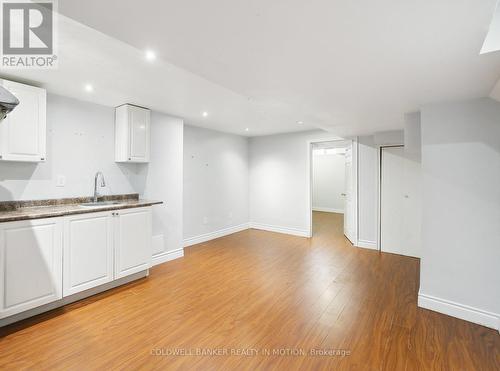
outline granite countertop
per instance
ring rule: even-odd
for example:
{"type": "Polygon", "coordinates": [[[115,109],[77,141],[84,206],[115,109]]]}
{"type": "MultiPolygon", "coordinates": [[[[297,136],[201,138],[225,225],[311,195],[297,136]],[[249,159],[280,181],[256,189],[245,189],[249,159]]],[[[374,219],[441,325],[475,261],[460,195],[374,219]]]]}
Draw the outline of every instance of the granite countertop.
{"type": "Polygon", "coordinates": [[[13,201],[4,201],[0,202],[0,223],[5,222],[46,218],[78,214],[106,211],[133,208],[162,204],[163,202],[159,201],[139,199],[138,194],[126,194],[124,195],[116,195],[99,197],[98,201],[116,201],[120,203],[116,204],[110,204],[98,206],[86,207],[79,205],[85,203],[92,202],[92,197],[86,197],[57,199],[39,200],[13,201]]]}

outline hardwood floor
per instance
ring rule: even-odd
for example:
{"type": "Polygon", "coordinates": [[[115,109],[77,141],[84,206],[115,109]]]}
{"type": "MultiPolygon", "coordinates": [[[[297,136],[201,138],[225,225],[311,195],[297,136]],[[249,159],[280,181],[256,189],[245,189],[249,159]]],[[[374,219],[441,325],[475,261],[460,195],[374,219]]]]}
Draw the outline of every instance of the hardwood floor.
{"type": "Polygon", "coordinates": [[[255,230],[245,231],[186,249],[186,257],[152,268],[150,277],[37,317],[0,329],[0,369],[201,369],[275,369],[420,370],[500,370],[500,336],[496,331],[417,307],[419,260],[411,258],[351,247],[342,234],[342,215],[314,212],[314,238],[308,239],[255,230]],[[310,353],[315,349],[338,351],[338,355],[320,355],[310,353]],[[197,350],[218,351],[219,355],[196,355],[197,350]],[[177,350],[185,355],[171,356],[177,350]],[[231,354],[246,350],[247,354],[231,354]]]}

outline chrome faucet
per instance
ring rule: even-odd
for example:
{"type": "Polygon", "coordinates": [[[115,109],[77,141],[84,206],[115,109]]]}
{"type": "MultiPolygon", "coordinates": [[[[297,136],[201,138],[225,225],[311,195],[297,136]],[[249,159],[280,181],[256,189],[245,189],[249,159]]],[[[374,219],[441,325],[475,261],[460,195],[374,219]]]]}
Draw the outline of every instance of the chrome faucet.
{"type": "Polygon", "coordinates": [[[96,175],[95,173],[94,186],[94,191],[93,202],[97,202],[98,198],[97,183],[98,183],[99,175],[101,178],[100,186],[105,188],[106,184],[104,178],[104,176],[101,171],[97,171],[96,175]]]}

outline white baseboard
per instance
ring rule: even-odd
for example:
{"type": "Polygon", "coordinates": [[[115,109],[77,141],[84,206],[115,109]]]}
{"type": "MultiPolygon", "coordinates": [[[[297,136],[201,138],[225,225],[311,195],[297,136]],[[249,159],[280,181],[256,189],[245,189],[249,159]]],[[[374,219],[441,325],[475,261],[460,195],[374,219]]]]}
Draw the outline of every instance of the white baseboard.
{"type": "Polygon", "coordinates": [[[212,232],[197,236],[185,239],[183,243],[185,247],[191,246],[197,244],[209,241],[218,238],[249,229],[249,223],[245,223],[235,226],[226,228],[212,232]]]}
{"type": "Polygon", "coordinates": [[[310,237],[309,235],[309,231],[307,230],[303,230],[295,228],[283,227],[251,222],[250,224],[250,228],[255,229],[268,231],[286,234],[303,237],[310,237]]]}
{"type": "Polygon", "coordinates": [[[428,295],[419,292],[418,297],[418,305],[419,307],[431,310],[464,320],[485,326],[500,331],[499,327],[500,315],[451,301],[428,295]]]}
{"type": "Polygon", "coordinates": [[[365,248],[369,249],[378,250],[377,242],[375,241],[362,240],[358,240],[356,246],[361,248],[365,248]]]}
{"type": "Polygon", "coordinates": [[[317,207],[313,206],[312,210],[314,211],[325,212],[335,213],[339,213],[343,214],[344,213],[344,209],[339,209],[323,207],[317,207]]]}
{"type": "Polygon", "coordinates": [[[178,249],[169,251],[155,255],[153,255],[152,260],[152,264],[153,266],[167,262],[176,259],[180,258],[184,256],[184,251],[183,247],[178,249]]]}

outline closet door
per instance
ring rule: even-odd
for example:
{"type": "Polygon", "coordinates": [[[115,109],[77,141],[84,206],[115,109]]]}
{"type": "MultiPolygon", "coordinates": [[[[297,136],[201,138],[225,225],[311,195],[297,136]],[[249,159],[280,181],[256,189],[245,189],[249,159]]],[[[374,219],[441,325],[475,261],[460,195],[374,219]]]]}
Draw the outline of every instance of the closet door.
{"type": "Polygon", "coordinates": [[[380,226],[380,233],[381,251],[416,257],[420,257],[420,228],[419,165],[406,158],[403,146],[396,147],[382,147],[381,152],[381,159],[380,226]]]}

